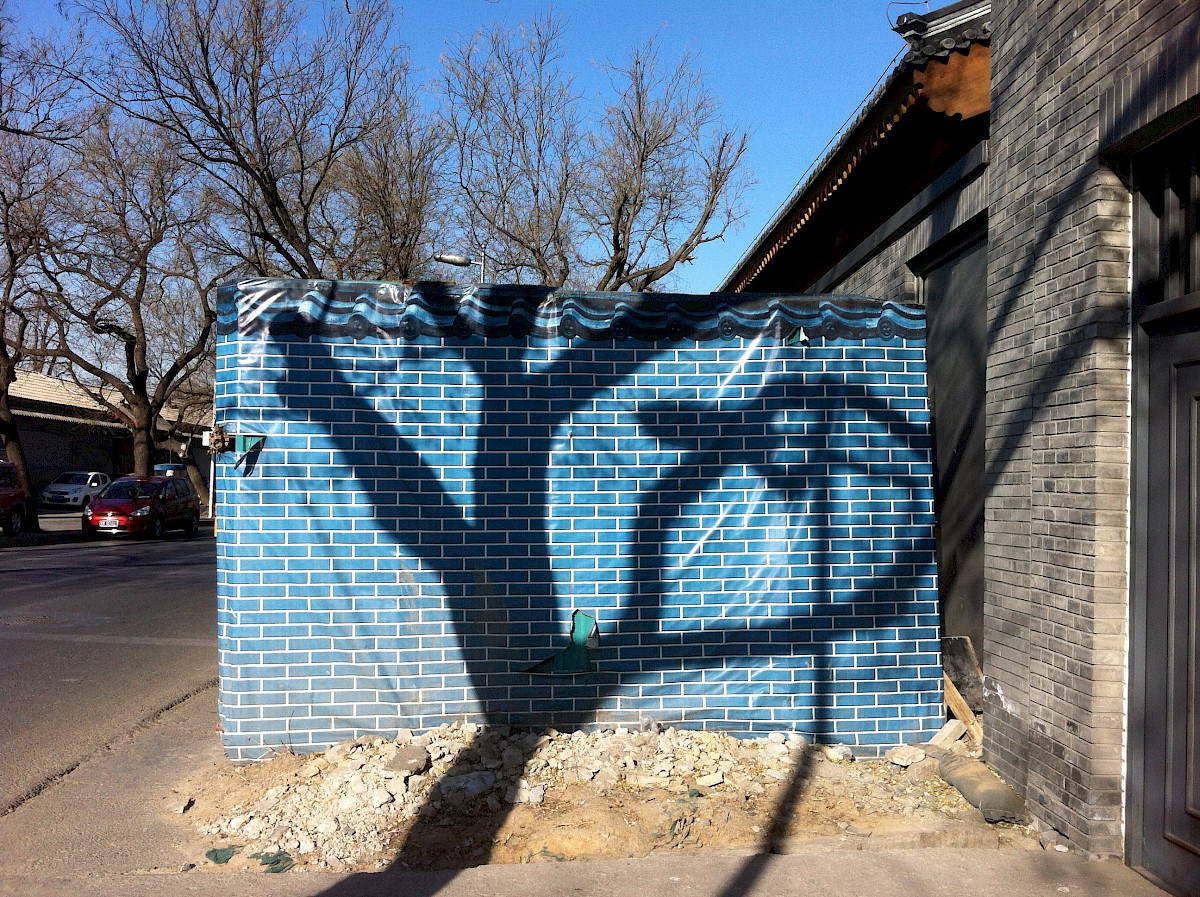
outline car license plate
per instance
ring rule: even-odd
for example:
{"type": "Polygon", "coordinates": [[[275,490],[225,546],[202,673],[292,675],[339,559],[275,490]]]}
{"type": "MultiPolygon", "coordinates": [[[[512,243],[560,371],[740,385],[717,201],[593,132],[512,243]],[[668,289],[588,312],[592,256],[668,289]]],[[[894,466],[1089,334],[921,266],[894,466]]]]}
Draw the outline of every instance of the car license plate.
{"type": "Polygon", "coordinates": [[[115,519],[101,519],[98,525],[102,528],[115,528],[119,526],[119,521],[115,519]]]}

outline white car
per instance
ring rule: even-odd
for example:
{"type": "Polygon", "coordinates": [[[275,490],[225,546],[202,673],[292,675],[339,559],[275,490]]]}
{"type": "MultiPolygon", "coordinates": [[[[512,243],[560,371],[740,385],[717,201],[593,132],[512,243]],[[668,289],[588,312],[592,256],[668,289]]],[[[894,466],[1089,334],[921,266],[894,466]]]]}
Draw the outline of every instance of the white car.
{"type": "Polygon", "coordinates": [[[76,510],[85,508],[90,502],[110,481],[110,476],[100,472],[72,471],[62,473],[41,491],[41,504],[45,509],[62,508],[76,510]]]}

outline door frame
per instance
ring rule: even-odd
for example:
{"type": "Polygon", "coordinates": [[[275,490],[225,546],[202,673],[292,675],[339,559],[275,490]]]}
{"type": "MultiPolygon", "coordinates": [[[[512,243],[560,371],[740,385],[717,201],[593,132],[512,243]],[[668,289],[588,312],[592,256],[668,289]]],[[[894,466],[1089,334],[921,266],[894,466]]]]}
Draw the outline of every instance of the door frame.
{"type": "MultiPolygon", "coordinates": [[[[978,250],[984,253],[982,276],[979,294],[969,298],[978,304],[981,345],[982,382],[977,404],[972,410],[976,416],[977,436],[983,445],[982,465],[978,470],[978,483],[968,483],[978,487],[974,495],[980,511],[976,536],[978,552],[985,553],[986,458],[987,398],[986,365],[987,343],[987,258],[989,239],[986,213],[975,216],[909,261],[906,266],[916,280],[918,302],[926,309],[926,353],[932,357],[941,349],[930,340],[933,328],[929,326],[930,301],[928,278],[948,264],[978,250]]],[[[946,630],[947,610],[953,596],[944,590],[943,578],[947,556],[952,553],[945,540],[943,510],[949,501],[942,482],[942,465],[946,463],[939,449],[939,384],[933,375],[932,366],[927,361],[928,387],[932,433],[931,445],[934,473],[936,551],[939,577],[939,617],[943,636],[950,634],[946,630]]],[[[977,594],[973,595],[971,615],[977,617],[977,625],[972,627],[972,644],[983,670],[988,670],[985,614],[986,560],[981,558],[983,565],[977,594]]],[[[952,635],[965,635],[969,633],[956,632],[952,635]]]]}
{"type": "MultiPolygon", "coordinates": [[[[1152,499],[1158,490],[1151,480],[1150,429],[1150,352],[1155,339],[1185,334],[1197,339],[1196,359],[1200,360],[1200,292],[1152,305],[1141,314],[1133,325],[1133,403],[1131,469],[1129,646],[1129,677],[1127,713],[1126,863],[1167,891],[1180,893],[1147,866],[1147,799],[1162,773],[1153,768],[1147,750],[1151,728],[1162,724],[1145,711],[1158,691],[1159,676],[1150,670],[1150,657],[1160,657],[1161,650],[1150,651],[1151,645],[1160,646],[1161,631],[1152,629],[1149,608],[1150,555],[1149,526],[1152,499]]],[[[1166,765],[1170,744],[1164,744],[1161,765],[1166,765]]],[[[1155,837],[1163,835],[1156,826],[1155,837]]]]}
{"type": "Polygon", "coordinates": [[[1163,192],[1162,174],[1158,173],[1161,142],[1123,164],[1133,203],[1132,280],[1129,299],[1130,325],[1129,561],[1128,646],[1128,688],[1126,704],[1126,801],[1124,805],[1124,844],[1127,863],[1165,890],[1172,890],[1146,866],[1146,798],[1148,759],[1146,753],[1146,706],[1154,681],[1148,673],[1148,663],[1153,655],[1148,610],[1148,520],[1151,512],[1150,395],[1150,353],[1154,336],[1200,331],[1200,293],[1178,294],[1178,281],[1170,281],[1171,261],[1165,256],[1164,237],[1181,222],[1162,220],[1162,213],[1147,194],[1163,192]]]}

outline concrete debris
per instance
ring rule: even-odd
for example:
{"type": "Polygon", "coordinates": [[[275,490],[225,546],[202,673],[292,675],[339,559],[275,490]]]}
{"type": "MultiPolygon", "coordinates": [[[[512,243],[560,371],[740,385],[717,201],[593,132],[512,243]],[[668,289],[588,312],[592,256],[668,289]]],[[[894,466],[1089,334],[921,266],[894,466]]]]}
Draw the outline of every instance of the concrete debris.
{"type": "Polygon", "coordinates": [[[924,759],[916,762],[910,765],[906,768],[906,775],[911,781],[919,783],[923,782],[939,777],[939,760],[933,757],[927,757],[924,759]]]}
{"type": "MultiPolygon", "coordinates": [[[[382,868],[382,858],[396,856],[397,834],[424,825],[423,837],[460,839],[450,847],[469,865],[482,849],[456,822],[537,807],[539,813],[574,813],[579,801],[598,800],[601,820],[613,817],[604,837],[622,843],[632,856],[639,850],[629,839],[642,836],[637,813],[678,807],[661,828],[664,845],[677,847],[721,837],[715,820],[729,827],[760,803],[766,808],[799,768],[812,777],[811,794],[823,809],[842,807],[857,821],[883,812],[951,819],[962,811],[946,803],[936,786],[919,784],[937,765],[918,748],[905,755],[922,778],[899,771],[897,781],[868,802],[857,796],[888,763],[871,759],[857,764],[848,745],[824,746],[808,754],[811,764],[801,764],[809,745],[801,735],[776,733],[758,739],[738,739],[727,734],[648,726],[564,733],[551,730],[536,732],[446,724],[424,733],[401,732],[395,741],[376,736],[340,743],[312,756],[283,755],[258,766],[277,764],[278,772],[248,777],[262,783],[260,788],[241,787],[228,793],[238,802],[205,809],[196,823],[216,848],[237,844],[245,856],[286,857],[310,868],[339,870],[382,868]],[[701,812],[695,801],[730,801],[701,812]],[[633,801],[638,808],[614,815],[622,801],[633,801]]],[[[581,855],[594,848],[595,830],[579,835],[561,824],[552,827],[554,842],[527,851],[535,859],[545,852],[581,855]],[[583,838],[578,845],[562,843],[571,837],[583,838]]],[[[496,842],[512,853],[521,834],[514,827],[496,842]]]]}
{"type": "Polygon", "coordinates": [[[854,755],[852,750],[848,746],[840,744],[822,746],[821,750],[827,759],[837,762],[846,762],[854,760],[854,755]]]}
{"type": "Polygon", "coordinates": [[[654,787],[686,793],[690,787],[713,788],[730,787],[731,775],[751,793],[761,793],[764,782],[785,779],[793,754],[807,746],[798,734],[773,733],[765,738],[740,740],[722,733],[684,731],[647,722],[636,729],[603,729],[592,732],[517,732],[466,725],[446,725],[418,735],[404,730],[394,742],[378,736],[343,742],[304,758],[288,781],[203,828],[204,834],[236,840],[265,855],[281,852],[332,857],[331,868],[342,868],[386,849],[388,834],[398,822],[476,804],[495,812],[505,804],[542,804],[549,791],[584,782],[597,789],[654,787]]]}
{"type": "Polygon", "coordinates": [[[906,768],[925,759],[927,753],[919,747],[912,745],[901,745],[888,750],[885,755],[886,759],[899,766],[906,768]]]}
{"type": "Polygon", "coordinates": [[[952,719],[943,725],[941,729],[929,742],[931,746],[944,749],[948,748],[966,734],[967,727],[961,720],[952,719]]]}

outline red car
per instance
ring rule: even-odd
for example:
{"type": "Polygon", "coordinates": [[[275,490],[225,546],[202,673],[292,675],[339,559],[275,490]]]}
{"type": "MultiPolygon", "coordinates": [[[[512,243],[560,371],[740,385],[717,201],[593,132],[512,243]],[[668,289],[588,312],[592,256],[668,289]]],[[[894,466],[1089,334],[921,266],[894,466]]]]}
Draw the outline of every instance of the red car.
{"type": "Polygon", "coordinates": [[[0,461],[0,526],[6,536],[17,536],[22,530],[30,502],[30,496],[20,485],[15,466],[7,461],[0,461]]]}
{"type": "Polygon", "coordinates": [[[142,535],[149,538],[159,538],[167,529],[179,529],[194,537],[198,530],[200,517],[199,500],[189,481],[181,477],[143,477],[129,476],[116,479],[94,498],[82,516],[82,528],[85,535],[116,534],[142,535]]]}

